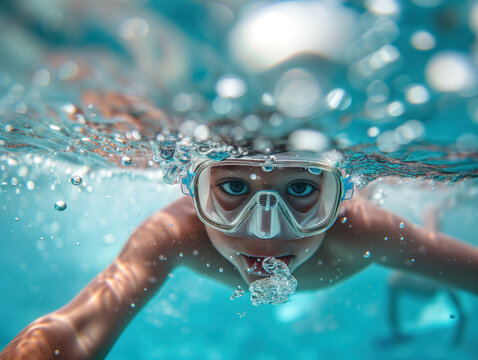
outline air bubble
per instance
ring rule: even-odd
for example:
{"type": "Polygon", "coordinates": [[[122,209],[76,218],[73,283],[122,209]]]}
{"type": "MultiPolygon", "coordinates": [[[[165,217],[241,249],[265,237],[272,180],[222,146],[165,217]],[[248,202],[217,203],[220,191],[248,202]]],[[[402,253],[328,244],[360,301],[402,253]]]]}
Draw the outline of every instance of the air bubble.
{"type": "Polygon", "coordinates": [[[255,115],[246,115],[242,120],[242,124],[245,130],[249,132],[255,132],[259,130],[260,130],[263,125],[263,121],[262,120],[259,116],[255,115]]]}
{"type": "Polygon", "coordinates": [[[261,165],[263,171],[266,172],[271,172],[274,168],[274,164],[272,162],[268,161],[267,161],[261,165]]]}
{"type": "Polygon", "coordinates": [[[138,17],[132,17],[124,20],[120,25],[117,31],[121,37],[126,40],[133,41],[141,40],[147,37],[150,31],[149,25],[147,21],[142,18],[138,17]]]}
{"type": "Polygon", "coordinates": [[[345,90],[341,88],[337,88],[329,92],[326,99],[327,99],[327,103],[329,107],[330,108],[334,110],[341,110],[339,111],[345,110],[350,106],[352,101],[350,97],[345,90]]]}
{"type": "Polygon", "coordinates": [[[405,112],[405,108],[402,102],[398,101],[394,101],[390,103],[387,108],[387,112],[390,116],[395,117],[401,116],[405,112]]]}
{"type": "Polygon", "coordinates": [[[411,104],[413,104],[418,105],[427,103],[430,99],[430,95],[428,90],[425,86],[418,84],[412,84],[405,89],[405,96],[407,101],[411,104]]]}
{"type": "Polygon", "coordinates": [[[82,178],[78,175],[73,175],[70,180],[71,183],[76,186],[80,185],[82,182],[82,178]]]}
{"type": "Polygon", "coordinates": [[[28,190],[34,190],[35,186],[35,183],[33,181],[29,180],[28,182],[27,180],[26,186],[28,190]]]}
{"type": "Polygon", "coordinates": [[[272,155],[268,157],[261,166],[263,171],[266,172],[270,172],[274,169],[275,165],[276,157],[272,155]]]}
{"type": "Polygon", "coordinates": [[[230,296],[231,301],[235,300],[235,299],[243,296],[245,291],[240,287],[242,286],[238,286],[234,291],[234,293],[230,296]]]}
{"type": "Polygon", "coordinates": [[[213,151],[207,155],[208,157],[209,158],[216,161],[221,161],[229,157],[230,155],[229,153],[220,151],[213,151]]]}
{"type": "Polygon", "coordinates": [[[216,90],[217,94],[223,98],[238,98],[245,94],[247,90],[247,87],[244,81],[239,77],[230,73],[229,75],[225,75],[220,78],[216,84],[216,90]]]}
{"type": "Polygon", "coordinates": [[[128,155],[127,157],[126,155],[121,158],[121,164],[127,166],[131,165],[132,160],[128,155]]]}
{"type": "Polygon", "coordinates": [[[411,44],[415,49],[423,51],[430,50],[434,48],[436,44],[436,40],[434,36],[430,33],[426,31],[418,31],[411,35],[410,42],[411,44]]]}
{"type": "Polygon", "coordinates": [[[60,200],[56,202],[54,206],[55,210],[60,211],[64,211],[66,209],[67,205],[64,201],[60,200]]]}
{"type": "Polygon", "coordinates": [[[402,229],[405,227],[405,223],[403,221],[399,223],[399,228],[402,229]]]}
{"type": "Polygon", "coordinates": [[[50,73],[45,69],[41,69],[37,71],[36,71],[32,78],[32,84],[36,86],[43,87],[47,86],[50,82],[50,77],[51,79],[50,73]]]}
{"type": "Polygon", "coordinates": [[[308,170],[311,174],[318,175],[322,174],[322,169],[318,168],[311,167],[311,168],[308,169],[308,170]]]}
{"type": "Polygon", "coordinates": [[[288,140],[289,145],[291,149],[301,151],[312,151],[318,153],[326,151],[330,146],[330,141],[328,136],[321,132],[316,130],[310,129],[299,129],[294,131],[289,135],[288,140]]]}
{"type": "Polygon", "coordinates": [[[160,147],[160,157],[164,160],[169,160],[173,157],[176,150],[176,146],[177,140],[172,136],[168,136],[161,142],[160,147]]]}
{"type": "Polygon", "coordinates": [[[266,93],[263,94],[261,98],[263,104],[267,106],[274,106],[276,102],[272,94],[266,92],[266,93]]]}
{"type": "Polygon", "coordinates": [[[59,79],[64,81],[73,80],[79,75],[80,68],[79,68],[78,64],[73,61],[66,61],[66,62],[62,64],[58,70],[58,75],[59,79]]]}
{"type": "Polygon", "coordinates": [[[472,60],[468,55],[452,51],[446,51],[434,55],[428,62],[425,68],[425,76],[430,86],[439,91],[446,92],[459,92],[472,90],[478,85],[478,78],[475,66],[472,60]]]}

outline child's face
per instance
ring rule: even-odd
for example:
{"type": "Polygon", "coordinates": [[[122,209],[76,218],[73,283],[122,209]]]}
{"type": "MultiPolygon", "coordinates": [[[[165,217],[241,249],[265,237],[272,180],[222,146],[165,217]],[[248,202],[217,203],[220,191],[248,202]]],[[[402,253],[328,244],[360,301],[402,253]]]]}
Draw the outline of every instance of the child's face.
{"type": "Polygon", "coordinates": [[[227,163],[204,167],[198,171],[195,180],[195,202],[198,214],[204,222],[219,230],[237,237],[253,236],[264,239],[281,237],[285,239],[301,238],[319,233],[322,228],[326,228],[334,220],[339,202],[340,188],[340,179],[336,172],[321,169],[319,164],[315,167],[300,164],[275,167],[267,171],[257,164],[246,163],[241,165],[227,163]]]}
{"type": "Polygon", "coordinates": [[[233,237],[212,228],[206,226],[206,230],[213,245],[219,252],[223,256],[233,264],[247,283],[257,280],[261,276],[266,276],[270,275],[262,271],[262,275],[250,270],[259,257],[261,260],[258,264],[258,270],[261,271],[262,259],[269,256],[279,258],[287,264],[292,272],[312,257],[322,243],[325,235],[324,233],[310,237],[305,237],[300,239],[288,240],[278,238],[270,239],[263,239],[252,237],[233,237]]]}
{"type": "MultiPolygon", "coordinates": [[[[326,206],[331,203],[324,194],[324,179],[334,179],[320,171],[300,166],[284,167],[277,167],[267,171],[259,166],[251,166],[231,164],[222,164],[210,168],[207,173],[203,172],[198,182],[199,204],[201,208],[213,221],[228,224],[240,221],[238,227],[233,230],[224,231],[206,226],[210,240],[218,251],[235,266],[247,282],[255,281],[258,277],[270,275],[262,269],[262,260],[270,256],[281,259],[293,271],[307,260],[317,251],[323,240],[324,234],[305,237],[298,235],[294,227],[294,221],[309,226],[315,226],[332,210],[326,206]]],[[[338,190],[335,182],[326,182],[327,192],[335,196],[338,190]]]]}

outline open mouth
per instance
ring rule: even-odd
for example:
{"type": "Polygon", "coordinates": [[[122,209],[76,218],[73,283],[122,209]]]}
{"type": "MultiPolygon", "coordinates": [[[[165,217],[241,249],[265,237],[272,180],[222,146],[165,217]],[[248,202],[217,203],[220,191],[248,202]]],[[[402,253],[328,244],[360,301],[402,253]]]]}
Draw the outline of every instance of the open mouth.
{"type": "MultiPolygon", "coordinates": [[[[243,254],[243,255],[246,260],[248,271],[249,272],[254,275],[259,276],[270,276],[271,274],[264,269],[263,266],[263,262],[266,257],[254,256],[248,256],[243,254]]],[[[291,255],[287,255],[285,256],[273,257],[275,258],[282,261],[283,261],[288,267],[293,256],[291,255]]]]}

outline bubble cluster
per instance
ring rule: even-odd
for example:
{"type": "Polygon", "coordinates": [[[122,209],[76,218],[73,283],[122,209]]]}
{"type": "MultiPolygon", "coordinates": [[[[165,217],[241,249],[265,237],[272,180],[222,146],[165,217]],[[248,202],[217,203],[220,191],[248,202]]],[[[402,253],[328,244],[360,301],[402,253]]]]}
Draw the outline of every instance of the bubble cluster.
{"type": "MultiPolygon", "coordinates": [[[[249,150],[269,153],[282,148],[320,152],[336,147],[347,152],[363,151],[367,155],[384,156],[377,172],[369,171],[370,161],[349,167],[364,184],[374,176],[426,176],[449,180],[471,177],[474,172],[473,157],[478,148],[476,125],[478,121],[478,74],[472,44],[478,33],[478,5],[472,2],[454,2],[415,0],[406,5],[398,0],[371,0],[358,3],[323,1],[268,2],[236,12],[231,6],[222,4],[197,5],[207,7],[209,16],[196,20],[205,34],[225,34],[223,40],[227,52],[194,52],[194,46],[176,33],[148,14],[148,1],[132,5],[137,11],[117,14],[117,22],[99,39],[116,39],[118,50],[107,65],[97,62],[87,63],[70,53],[51,64],[33,65],[23,72],[9,41],[1,42],[10,56],[0,74],[0,114],[4,120],[0,133],[0,152],[16,157],[22,154],[44,152],[53,157],[100,167],[119,166],[125,171],[149,168],[161,170],[167,184],[177,184],[198,157],[218,160],[246,153],[236,150],[244,146],[249,150]],[[409,172],[410,166],[394,166],[400,163],[421,162],[435,167],[409,172]],[[62,94],[61,105],[51,102],[52,94],[62,94]],[[123,71],[124,55],[129,60],[130,71],[123,71]],[[408,19],[414,17],[421,26],[409,26],[408,19]],[[195,54],[190,62],[186,54],[195,54]]],[[[45,32],[66,31],[68,10],[47,9],[39,23],[45,32]]],[[[32,180],[25,187],[33,191],[36,186],[32,180]]]]}
{"type": "Polygon", "coordinates": [[[243,296],[245,291],[240,287],[242,286],[238,286],[234,291],[230,298],[232,302],[232,300],[234,300],[243,296]]]}
{"type": "Polygon", "coordinates": [[[297,285],[297,281],[291,274],[286,264],[280,260],[276,259],[273,257],[269,257],[263,260],[262,267],[272,276],[257,280],[250,284],[249,289],[251,293],[251,300],[253,305],[256,306],[263,304],[273,304],[275,305],[284,303],[288,301],[290,295],[295,292],[297,285]]]}

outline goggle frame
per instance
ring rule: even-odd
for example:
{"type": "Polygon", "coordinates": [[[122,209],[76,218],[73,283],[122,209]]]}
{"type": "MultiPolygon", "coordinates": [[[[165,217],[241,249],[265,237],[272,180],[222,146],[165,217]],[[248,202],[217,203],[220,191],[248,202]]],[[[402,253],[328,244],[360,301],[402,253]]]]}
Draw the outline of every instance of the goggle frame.
{"type": "MultiPolygon", "coordinates": [[[[233,165],[258,167],[267,166],[279,167],[316,168],[330,172],[334,177],[337,183],[338,192],[336,196],[334,209],[325,221],[321,221],[318,225],[309,229],[305,229],[301,227],[293,216],[287,220],[295,232],[302,237],[314,236],[323,232],[330,228],[335,222],[338,216],[340,209],[340,205],[342,201],[352,198],[354,189],[353,182],[349,176],[344,177],[338,168],[329,162],[317,160],[302,160],[295,158],[288,158],[275,160],[272,164],[267,158],[242,158],[227,159],[220,161],[202,159],[192,166],[186,177],[181,179],[181,188],[183,193],[192,197],[195,209],[201,221],[212,228],[225,233],[234,233],[241,225],[245,220],[252,209],[248,211],[241,211],[242,220],[238,221],[234,221],[231,225],[220,224],[211,220],[209,216],[204,212],[201,205],[196,191],[201,173],[209,167],[233,165]]],[[[288,215],[291,212],[287,210],[288,215]]]]}

